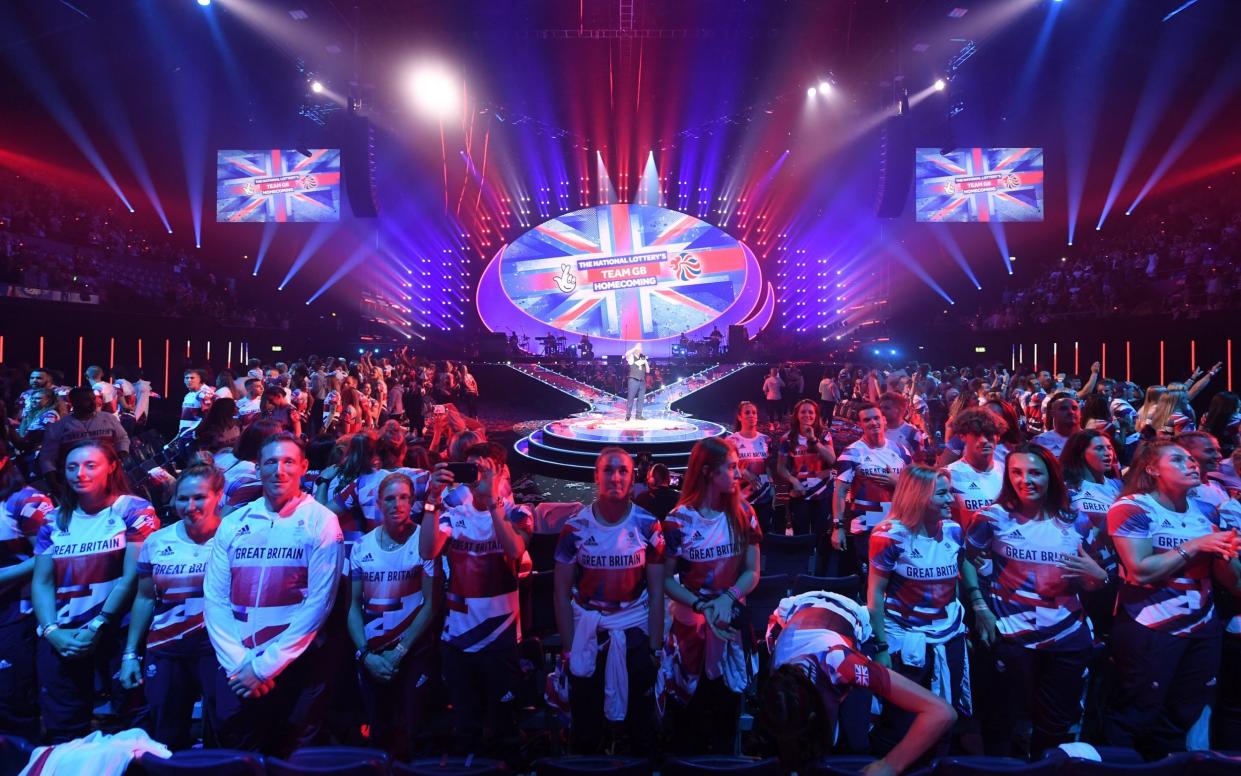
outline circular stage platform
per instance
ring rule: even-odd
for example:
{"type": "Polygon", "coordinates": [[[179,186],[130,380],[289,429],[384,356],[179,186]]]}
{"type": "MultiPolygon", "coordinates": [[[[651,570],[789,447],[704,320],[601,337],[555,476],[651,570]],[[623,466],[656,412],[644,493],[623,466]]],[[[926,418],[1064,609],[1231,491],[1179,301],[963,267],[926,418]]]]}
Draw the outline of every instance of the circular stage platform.
{"type": "Polygon", "coordinates": [[[597,454],[608,446],[621,446],[632,454],[649,453],[654,461],[664,463],[673,469],[682,469],[687,465],[690,452],[699,440],[727,433],[727,429],[719,424],[687,417],[674,413],[625,421],[623,416],[594,413],[583,414],[545,424],[543,428],[518,441],[515,447],[520,454],[558,476],[576,479],[591,479],[597,454]]]}

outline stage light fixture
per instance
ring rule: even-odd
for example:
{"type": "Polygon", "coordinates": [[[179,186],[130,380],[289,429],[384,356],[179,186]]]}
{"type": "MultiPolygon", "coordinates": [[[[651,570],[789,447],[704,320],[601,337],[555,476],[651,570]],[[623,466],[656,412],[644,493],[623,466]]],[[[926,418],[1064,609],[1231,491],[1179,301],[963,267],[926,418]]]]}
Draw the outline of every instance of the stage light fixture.
{"type": "Polygon", "coordinates": [[[443,65],[427,63],[422,63],[412,68],[407,74],[407,93],[417,109],[432,117],[445,118],[451,115],[457,108],[459,92],[456,80],[451,72],[443,65]]]}
{"type": "Polygon", "coordinates": [[[828,81],[823,81],[819,83],[817,91],[820,95],[825,96],[831,92],[832,88],[832,84],[828,81]]]}
{"type": "Polygon", "coordinates": [[[945,80],[941,78],[936,80],[934,84],[934,89],[937,91],[944,91],[947,84],[945,80]]]}
{"type": "Polygon", "coordinates": [[[202,7],[206,7],[211,4],[211,0],[197,0],[197,4],[202,7]]]}
{"type": "Polygon", "coordinates": [[[325,88],[323,84],[317,80],[313,80],[310,85],[311,90],[313,93],[320,94],[324,92],[325,88]]]}
{"type": "Polygon", "coordinates": [[[815,87],[812,86],[807,89],[807,97],[813,97],[816,95],[817,91],[815,87]]]}

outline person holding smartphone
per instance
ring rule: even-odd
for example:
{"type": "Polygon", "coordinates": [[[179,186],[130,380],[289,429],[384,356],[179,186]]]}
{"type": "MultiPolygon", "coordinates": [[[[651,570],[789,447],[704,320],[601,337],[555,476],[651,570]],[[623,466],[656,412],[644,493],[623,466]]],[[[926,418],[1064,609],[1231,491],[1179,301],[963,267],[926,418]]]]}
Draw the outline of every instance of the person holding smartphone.
{"type": "Polygon", "coordinates": [[[510,501],[505,447],[494,443],[479,443],[465,450],[465,462],[477,468],[477,480],[469,485],[469,499],[444,511],[443,495],[454,483],[452,464],[438,464],[432,473],[422,513],[422,529],[419,536],[419,555],[428,561],[445,555],[450,579],[445,599],[446,614],[441,639],[442,672],[453,709],[452,721],[454,748],[459,754],[474,752],[481,741],[485,751],[502,752],[505,741],[515,735],[514,691],[519,674],[518,647],[520,636],[518,568],[533,529],[533,515],[510,501]]]}

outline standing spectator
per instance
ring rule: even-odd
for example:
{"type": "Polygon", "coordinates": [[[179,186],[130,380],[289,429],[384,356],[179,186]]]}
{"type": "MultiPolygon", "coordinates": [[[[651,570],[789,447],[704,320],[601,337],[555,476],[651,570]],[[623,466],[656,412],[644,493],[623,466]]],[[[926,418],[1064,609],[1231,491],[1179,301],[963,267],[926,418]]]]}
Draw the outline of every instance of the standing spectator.
{"type": "Polygon", "coordinates": [[[596,499],[563,524],[555,556],[554,590],[555,616],[569,679],[569,700],[572,712],[571,747],[579,754],[603,752],[607,721],[625,728],[632,753],[649,752],[654,743],[654,685],[664,638],[664,540],[658,519],[629,501],[633,480],[633,459],[619,447],[601,450],[595,465],[596,499]]]}
{"type": "Polygon", "coordinates": [[[780,376],[778,367],[772,367],[762,386],[768,417],[769,428],[774,430],[777,424],[783,419],[783,404],[782,391],[784,387],[784,382],[780,376]]]}
{"type": "Polygon", "coordinates": [[[858,404],[857,417],[863,431],[862,437],[845,448],[836,461],[836,484],[832,502],[833,524],[830,548],[841,553],[851,549],[854,568],[865,578],[870,555],[868,547],[871,531],[888,517],[899,471],[911,463],[909,451],[897,442],[886,437],[886,420],[878,406],[868,402],[858,404]]]}
{"type": "Polygon", "coordinates": [[[444,493],[453,483],[452,472],[440,465],[433,473],[423,510],[419,555],[427,560],[446,555],[449,578],[441,646],[442,671],[453,709],[452,721],[455,750],[461,753],[473,752],[481,742],[486,750],[496,750],[515,735],[514,692],[519,673],[518,652],[520,626],[517,570],[533,528],[532,514],[504,497],[510,492],[504,448],[492,443],[479,443],[465,451],[465,460],[477,467],[478,479],[469,485],[469,496],[464,502],[440,513],[444,493]]]}
{"type": "Polygon", "coordinates": [[[1228,588],[1237,586],[1239,540],[1235,529],[1221,530],[1217,511],[1189,496],[1200,481],[1199,466],[1187,450],[1169,440],[1144,443],[1135,456],[1127,474],[1122,497],[1108,510],[1108,528],[1119,557],[1122,580],[1112,632],[1116,679],[1105,722],[1105,734],[1108,744],[1136,748],[1149,760],[1186,748],[1186,733],[1201,715],[1220,665],[1222,626],[1215,613],[1212,578],[1217,576],[1228,588]]]}
{"type": "Polygon", "coordinates": [[[908,422],[910,406],[909,401],[901,392],[887,391],[880,396],[878,406],[885,420],[886,436],[905,448],[909,453],[912,460],[926,463],[934,460],[935,454],[928,436],[922,429],[908,422]]]}
{"type": "Polygon", "coordinates": [[[178,434],[195,428],[209,410],[215,394],[213,388],[206,384],[206,373],[199,369],[187,369],[184,374],[184,381],[187,391],[182,401],[181,413],[178,430],[178,434]]]}
{"type": "Polygon", "coordinates": [[[479,396],[479,388],[476,379],[467,366],[464,362],[461,366],[460,386],[466,409],[466,414],[472,418],[477,418],[478,414],[477,407],[479,396]]]}
{"type": "Polygon", "coordinates": [[[321,669],[319,654],[328,648],[315,642],[334,602],[343,559],[343,540],[335,514],[301,492],[301,480],[309,467],[300,440],[288,433],[276,433],[262,444],[259,465],[263,496],[226,516],[217,532],[205,578],[205,623],[220,666],[217,672],[221,742],[224,746],[286,756],[295,748],[313,743],[321,725],[328,678],[321,669]]]}
{"type": "Polygon", "coordinates": [[[406,761],[414,752],[413,737],[425,738],[431,705],[432,677],[435,669],[433,624],[439,607],[435,563],[419,556],[418,525],[413,518],[414,484],[404,473],[388,474],[379,485],[379,500],[383,516],[382,524],[364,536],[350,557],[352,588],[348,627],[354,647],[371,741],[381,745],[394,757],[406,761]]]}
{"type": "Polygon", "coordinates": [[[31,616],[30,583],[34,566],[33,543],[54,510],[53,502],[43,493],[27,486],[16,459],[7,457],[0,460],[0,581],[0,641],[0,660],[7,665],[0,673],[0,734],[14,735],[33,740],[39,735],[38,694],[35,666],[36,644],[35,619],[31,616]]]}
{"type": "Polygon", "coordinates": [[[821,413],[826,423],[830,423],[835,413],[835,409],[840,400],[840,389],[826,369],[818,387],[821,413]]]}
{"type": "Polygon", "coordinates": [[[953,515],[956,522],[967,530],[978,512],[995,501],[1001,492],[1004,475],[1003,464],[996,455],[998,440],[1004,433],[1007,424],[1000,417],[982,407],[964,409],[952,419],[953,438],[963,441],[962,458],[945,467],[951,478],[951,486],[954,497],[953,515]]]}
{"type": "Polygon", "coordinates": [[[223,494],[223,476],[211,466],[199,465],[187,469],[179,476],[173,502],[179,521],[155,532],[142,544],[137,563],[138,585],[130,619],[119,679],[122,686],[130,690],[144,685],[149,714],[144,726],[152,737],[177,751],[192,746],[191,729],[194,700],[201,698],[206,731],[216,730],[216,659],[203,623],[203,580],[214,537],[221,521],[220,506],[223,494]]]}
{"type": "Polygon", "coordinates": [[[92,365],[86,369],[84,375],[88,384],[94,392],[100,410],[112,414],[118,414],[118,405],[116,391],[112,383],[101,366],[92,365]]]}
{"type": "Polygon", "coordinates": [[[714,437],[697,442],[690,456],[681,501],[664,523],[667,546],[665,572],[667,593],[671,601],[671,622],[660,680],[661,698],[667,695],[676,704],[677,737],[686,753],[734,754],[741,695],[751,679],[743,644],[733,625],[734,616],[758,582],[761,532],[755,513],[743,497],[740,461],[729,443],[714,437]]]}
{"type": "MultiPolygon", "coordinates": [[[[972,716],[972,701],[966,651],[964,611],[958,598],[957,579],[965,559],[963,529],[950,517],[953,499],[947,471],[913,463],[901,471],[893,500],[891,517],[875,528],[869,547],[868,608],[877,643],[876,661],[927,689],[940,688],[937,693],[951,703],[959,715],[972,716]]],[[[887,752],[906,735],[914,717],[900,708],[886,704],[879,725],[880,752],[887,752]]],[[[969,591],[971,599],[980,595],[976,588],[969,591]]]]}
{"type": "Polygon", "coordinates": [[[741,468],[741,475],[744,485],[743,494],[756,512],[760,525],[764,531],[770,530],[774,516],[774,489],[771,482],[770,469],[771,455],[774,449],[770,437],[758,430],[759,416],[757,405],[749,401],[742,401],[738,406],[735,422],[735,431],[727,437],[737,451],[741,468]]]}
{"type": "Polygon", "coordinates": [[[1081,409],[1077,399],[1070,391],[1058,391],[1049,397],[1045,414],[1047,430],[1032,438],[1031,443],[1041,445],[1050,451],[1054,457],[1059,457],[1069,437],[1081,429],[1081,409]]]}
{"type": "Polygon", "coordinates": [[[85,386],[72,389],[69,393],[70,414],[47,428],[39,455],[39,469],[46,474],[56,473],[59,458],[63,452],[87,441],[102,441],[110,445],[119,457],[127,456],[131,440],[115,414],[98,412],[95,392],[85,386]]]}
{"type": "MultiPolygon", "coordinates": [[[[972,560],[987,553],[995,567],[982,596],[971,602],[980,639],[990,652],[979,658],[988,661],[992,678],[981,715],[985,747],[989,755],[1004,756],[1011,752],[1016,709],[1012,694],[1033,699],[1031,711],[1033,730],[1029,754],[1037,759],[1045,750],[1071,740],[1071,729],[1081,718],[1080,704],[1092,641],[1078,590],[1099,590],[1107,583],[1107,574],[1085,551],[1085,530],[1073,520],[1068,493],[1056,461],[1044,447],[1030,443],[1013,450],[1007,458],[1004,483],[998,501],[976,514],[967,534],[967,550],[972,560]]],[[[966,589],[979,587],[974,562],[961,566],[966,589]]]]}
{"type": "MultiPolygon", "coordinates": [[[[58,744],[89,733],[97,676],[115,677],[118,670],[122,644],[119,628],[136,586],[137,557],[143,543],[160,525],[149,501],[130,495],[119,457],[108,443],[92,439],[70,451],[63,465],[64,490],[57,513],[40,530],[36,543],[32,596],[40,640],[36,662],[43,724],[51,741],[58,744]]],[[[114,705],[123,713],[127,710],[123,692],[113,693],[114,705]]]]}
{"type": "Polygon", "coordinates": [[[791,524],[795,534],[814,533],[817,537],[824,534],[829,517],[832,467],[837,461],[832,439],[818,415],[818,405],[815,401],[803,400],[794,407],[794,426],[780,441],[775,466],[776,479],[789,487],[787,521],[774,520],[774,529],[783,533],[785,522],[791,524]]]}

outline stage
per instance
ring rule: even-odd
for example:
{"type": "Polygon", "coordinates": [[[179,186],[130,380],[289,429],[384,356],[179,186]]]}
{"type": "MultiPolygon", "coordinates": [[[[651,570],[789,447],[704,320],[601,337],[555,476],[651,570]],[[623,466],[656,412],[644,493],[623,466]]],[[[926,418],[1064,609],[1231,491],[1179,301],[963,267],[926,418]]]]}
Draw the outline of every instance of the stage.
{"type": "Polygon", "coordinates": [[[659,389],[648,392],[642,410],[643,419],[625,419],[626,399],[539,364],[509,364],[509,368],[586,403],[588,409],[545,425],[517,442],[514,450],[546,473],[570,479],[591,479],[598,451],[610,446],[621,446],[634,455],[649,454],[653,462],[663,462],[676,471],[684,469],[693,446],[701,439],[727,434],[729,430],[720,424],[695,418],[671,408],[673,403],[746,368],[745,364],[716,364],[659,389]]]}

